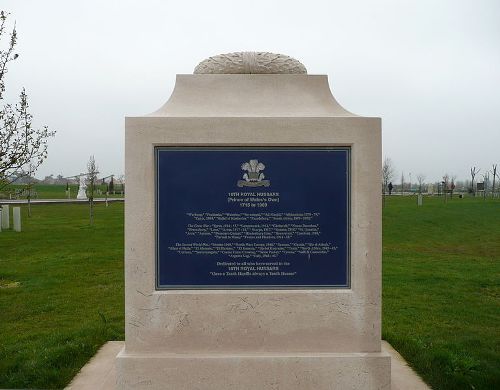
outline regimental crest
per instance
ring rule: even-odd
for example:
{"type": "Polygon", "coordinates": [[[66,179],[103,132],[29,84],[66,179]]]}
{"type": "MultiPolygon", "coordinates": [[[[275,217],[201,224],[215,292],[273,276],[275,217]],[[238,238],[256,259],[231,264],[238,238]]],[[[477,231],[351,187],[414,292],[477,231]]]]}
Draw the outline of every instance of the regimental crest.
{"type": "Polygon", "coordinates": [[[248,162],[246,162],[241,165],[242,170],[246,171],[243,176],[243,180],[238,180],[237,185],[239,187],[256,187],[260,186],[269,187],[270,185],[270,180],[264,180],[265,176],[261,171],[265,170],[265,165],[256,159],[252,159],[248,162]]]}

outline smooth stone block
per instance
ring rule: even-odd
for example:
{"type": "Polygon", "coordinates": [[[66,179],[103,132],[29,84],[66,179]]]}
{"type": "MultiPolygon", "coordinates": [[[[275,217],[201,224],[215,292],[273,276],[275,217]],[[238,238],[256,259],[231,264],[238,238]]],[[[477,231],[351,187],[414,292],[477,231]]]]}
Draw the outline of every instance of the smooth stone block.
{"type": "Polygon", "coordinates": [[[13,225],[14,231],[19,232],[21,231],[21,208],[19,207],[13,207],[13,225]]]}
{"type": "Polygon", "coordinates": [[[2,208],[2,220],[1,225],[2,223],[2,229],[9,229],[10,227],[10,220],[9,205],[3,205],[2,208]]]}
{"type": "MultiPolygon", "coordinates": [[[[116,371],[116,357],[122,350],[124,345],[124,341],[108,341],[97,353],[82,369],[78,374],[66,388],[66,390],[105,390],[114,389],[117,378],[116,371]]],[[[382,351],[387,353],[391,359],[391,390],[431,390],[391,345],[382,340],[382,351]]]]}
{"type": "Polygon", "coordinates": [[[117,384],[120,389],[177,390],[211,389],[222,390],[236,389],[241,390],[281,389],[292,390],[312,389],[317,390],[345,389],[356,390],[391,390],[390,369],[390,355],[384,352],[374,353],[363,353],[283,354],[279,353],[258,355],[205,354],[127,354],[124,349],[117,356],[117,369],[120,374],[117,384]]]}

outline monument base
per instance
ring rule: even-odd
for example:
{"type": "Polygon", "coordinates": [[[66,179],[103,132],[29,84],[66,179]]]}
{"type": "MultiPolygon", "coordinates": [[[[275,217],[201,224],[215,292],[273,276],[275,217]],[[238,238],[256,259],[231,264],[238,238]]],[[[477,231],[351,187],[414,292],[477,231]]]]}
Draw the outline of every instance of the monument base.
{"type": "Polygon", "coordinates": [[[316,390],[347,389],[369,390],[374,389],[391,389],[391,357],[387,352],[373,353],[332,353],[310,354],[305,353],[285,354],[206,354],[128,354],[124,347],[117,357],[117,383],[120,389],[177,390],[210,389],[224,390],[229,389],[247,389],[264,390],[279,389],[296,390],[312,389],[316,390]]]}

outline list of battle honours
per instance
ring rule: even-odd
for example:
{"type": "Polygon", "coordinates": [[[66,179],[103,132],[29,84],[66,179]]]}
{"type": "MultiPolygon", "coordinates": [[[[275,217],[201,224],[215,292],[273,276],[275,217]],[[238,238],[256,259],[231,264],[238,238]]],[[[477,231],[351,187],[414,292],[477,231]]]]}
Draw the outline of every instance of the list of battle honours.
{"type": "Polygon", "coordinates": [[[350,272],[349,255],[349,199],[350,177],[349,172],[350,148],[177,148],[163,147],[156,149],[156,223],[157,289],[198,288],[335,288],[349,287],[350,272]],[[238,170],[245,172],[236,180],[238,170]]]}

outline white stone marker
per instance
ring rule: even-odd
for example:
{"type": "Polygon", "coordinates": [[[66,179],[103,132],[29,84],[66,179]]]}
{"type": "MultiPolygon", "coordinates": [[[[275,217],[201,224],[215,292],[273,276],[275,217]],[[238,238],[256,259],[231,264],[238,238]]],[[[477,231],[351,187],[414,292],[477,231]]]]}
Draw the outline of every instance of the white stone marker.
{"type": "Polygon", "coordinates": [[[20,232],[21,230],[21,208],[19,207],[13,207],[13,225],[14,231],[20,232]]]}
{"type": "MultiPolygon", "coordinates": [[[[166,104],[154,113],[139,117],[127,117],[125,140],[127,198],[125,210],[125,347],[117,357],[117,388],[124,389],[190,390],[195,389],[254,389],[263,390],[390,389],[390,356],[381,351],[381,124],[380,118],[359,117],[343,109],[333,97],[325,75],[307,75],[303,66],[296,60],[268,53],[232,53],[203,61],[192,75],[178,75],[174,92],[166,104]],[[231,288],[158,289],[156,266],[156,223],[169,223],[157,219],[155,192],[155,151],[158,146],[180,148],[219,147],[288,148],[292,150],[319,147],[340,147],[350,149],[350,223],[346,226],[350,242],[349,284],[348,288],[231,288]]],[[[235,192],[250,191],[256,184],[262,193],[276,188],[276,164],[247,169],[253,160],[246,159],[227,167],[235,192]]],[[[191,178],[194,190],[185,197],[195,197],[197,192],[213,198],[228,195],[216,186],[196,185],[202,178],[194,171],[185,171],[180,164],[176,169],[191,178]]],[[[294,171],[283,172],[283,185],[294,181],[294,171]]],[[[302,258],[303,263],[315,267],[314,256],[302,258]]],[[[192,204],[192,212],[202,212],[196,204],[192,204]]],[[[173,195],[176,190],[174,186],[165,189],[173,195]]],[[[195,267],[186,276],[199,272],[195,267]]],[[[182,232],[185,226],[172,226],[182,232]]],[[[179,261],[180,272],[186,270],[179,261]]],[[[286,201],[286,193],[279,195],[286,201]]],[[[213,177],[223,172],[215,171],[213,177]]]]}
{"type": "Polygon", "coordinates": [[[0,211],[0,233],[2,230],[2,214],[0,211]]]}
{"type": "Polygon", "coordinates": [[[10,218],[9,205],[3,205],[2,208],[2,229],[4,229],[6,230],[10,228],[10,218]]]}
{"type": "Polygon", "coordinates": [[[86,181],[86,176],[82,174],[79,178],[79,187],[77,195],[77,199],[82,200],[87,200],[86,190],[87,186],[86,181]]]}
{"type": "Polygon", "coordinates": [[[418,206],[422,206],[423,197],[422,194],[418,194],[417,198],[417,202],[418,206]]]}

